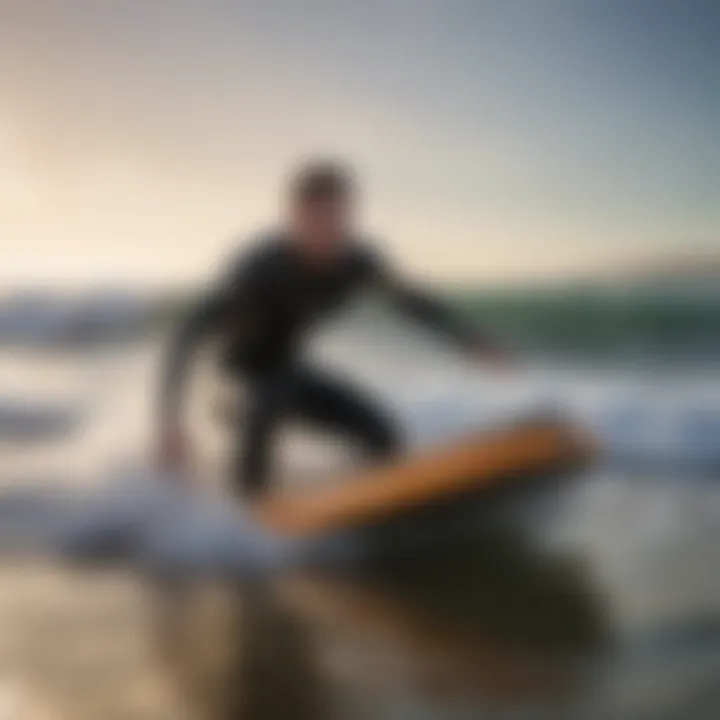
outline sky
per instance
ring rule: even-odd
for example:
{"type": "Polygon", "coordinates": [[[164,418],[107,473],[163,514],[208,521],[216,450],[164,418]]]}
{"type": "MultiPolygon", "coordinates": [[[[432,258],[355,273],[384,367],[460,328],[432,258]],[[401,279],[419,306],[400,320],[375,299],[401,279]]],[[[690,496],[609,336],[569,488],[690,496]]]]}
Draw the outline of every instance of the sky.
{"type": "Polygon", "coordinates": [[[363,206],[366,228],[386,241],[397,262],[413,273],[441,280],[499,282],[560,276],[667,255],[720,250],[720,3],[709,0],[365,0],[0,0],[0,284],[34,281],[83,282],[113,279],[166,283],[196,281],[218,270],[230,247],[277,220],[284,174],[299,160],[316,155],[337,155],[355,164],[364,184],[363,206]]]}

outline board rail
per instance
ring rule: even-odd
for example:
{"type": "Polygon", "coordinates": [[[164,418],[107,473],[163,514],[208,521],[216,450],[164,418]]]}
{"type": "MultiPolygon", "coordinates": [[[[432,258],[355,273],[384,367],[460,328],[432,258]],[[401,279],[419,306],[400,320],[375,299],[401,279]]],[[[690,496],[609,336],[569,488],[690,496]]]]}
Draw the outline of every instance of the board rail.
{"type": "Polygon", "coordinates": [[[589,459],[592,454],[591,442],[582,432],[565,422],[554,420],[540,420],[489,431],[477,432],[445,445],[422,452],[416,456],[366,471],[339,482],[334,486],[299,497],[275,496],[256,502],[254,512],[261,522],[280,533],[295,536],[304,536],[376,523],[395,516],[400,516],[420,507],[460,498],[466,494],[503,486],[513,478],[557,470],[577,465],[589,459]]]}

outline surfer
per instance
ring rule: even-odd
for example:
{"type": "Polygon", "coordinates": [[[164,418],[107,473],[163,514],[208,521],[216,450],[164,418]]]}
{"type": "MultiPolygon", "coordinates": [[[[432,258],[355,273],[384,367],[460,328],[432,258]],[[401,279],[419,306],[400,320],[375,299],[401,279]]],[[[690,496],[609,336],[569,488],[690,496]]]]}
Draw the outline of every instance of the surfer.
{"type": "Polygon", "coordinates": [[[378,291],[404,314],[428,327],[474,357],[502,363],[505,356],[497,344],[454,316],[437,299],[400,279],[374,245],[355,231],[356,185],[352,171],[334,161],[315,161],[300,168],[290,179],[287,195],[287,217],[282,229],[263,234],[238,258],[229,263],[220,281],[203,297],[174,334],[162,373],[160,458],[166,467],[180,469],[187,460],[189,448],[180,417],[185,373],[193,352],[209,334],[216,334],[221,342],[221,366],[232,378],[244,382],[248,390],[246,404],[238,420],[232,473],[236,490],[251,498],[266,490],[276,431],[283,418],[294,417],[353,440],[372,458],[378,461],[396,454],[402,446],[401,434],[384,406],[345,379],[333,376],[301,360],[303,345],[318,322],[340,308],[348,300],[367,288],[378,291]]]}

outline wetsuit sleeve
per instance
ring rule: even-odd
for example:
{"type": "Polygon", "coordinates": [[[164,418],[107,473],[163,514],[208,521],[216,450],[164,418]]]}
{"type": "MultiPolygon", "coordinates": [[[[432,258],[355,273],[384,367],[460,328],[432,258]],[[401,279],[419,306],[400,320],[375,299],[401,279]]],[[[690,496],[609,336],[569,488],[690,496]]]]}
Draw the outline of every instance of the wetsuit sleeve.
{"type": "Polygon", "coordinates": [[[200,297],[180,322],[169,343],[162,368],[160,395],[160,418],[165,427],[171,426],[177,422],[181,409],[187,369],[195,352],[208,337],[220,331],[229,320],[243,293],[243,283],[242,272],[236,266],[200,297]]]}
{"type": "Polygon", "coordinates": [[[387,262],[377,257],[370,261],[370,276],[383,295],[401,312],[434,333],[441,336],[463,350],[483,350],[494,351],[498,349],[497,343],[482,331],[465,322],[453,312],[443,301],[427,290],[407,281],[390,268],[387,262]]]}

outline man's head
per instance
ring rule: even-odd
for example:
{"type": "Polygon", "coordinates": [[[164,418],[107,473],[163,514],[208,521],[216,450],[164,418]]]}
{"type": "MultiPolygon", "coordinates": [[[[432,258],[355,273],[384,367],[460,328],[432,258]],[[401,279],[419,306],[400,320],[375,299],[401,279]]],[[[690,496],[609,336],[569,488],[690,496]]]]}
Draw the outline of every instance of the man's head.
{"type": "Polygon", "coordinates": [[[291,233],[304,251],[319,258],[331,257],[340,249],[352,230],[354,205],[356,192],[355,181],[352,171],[341,163],[334,161],[314,161],[299,168],[291,179],[288,192],[289,220],[291,233]]]}

